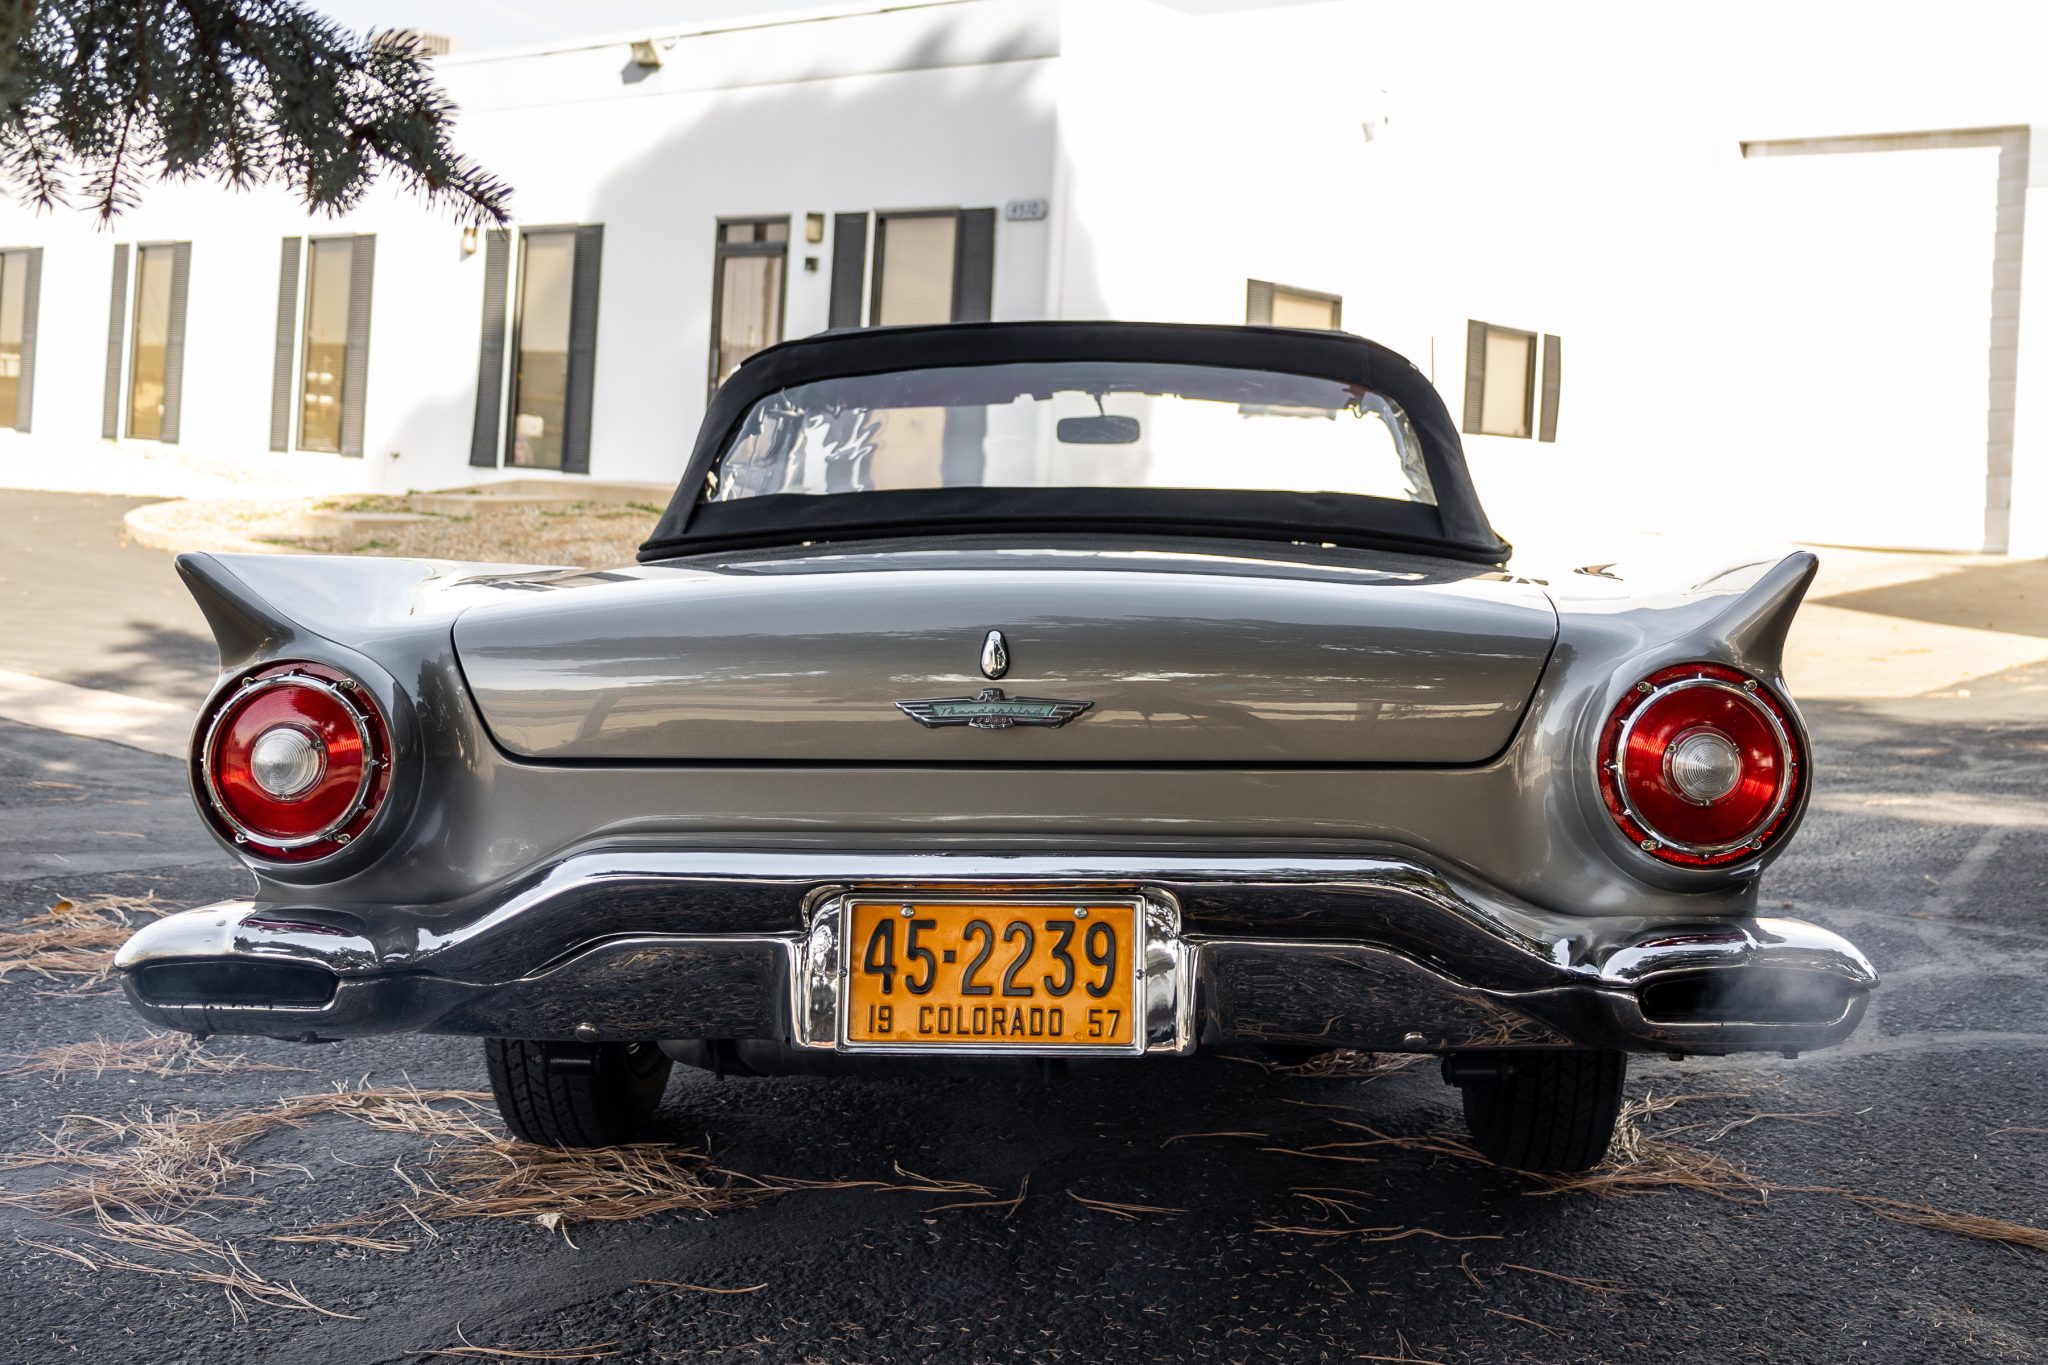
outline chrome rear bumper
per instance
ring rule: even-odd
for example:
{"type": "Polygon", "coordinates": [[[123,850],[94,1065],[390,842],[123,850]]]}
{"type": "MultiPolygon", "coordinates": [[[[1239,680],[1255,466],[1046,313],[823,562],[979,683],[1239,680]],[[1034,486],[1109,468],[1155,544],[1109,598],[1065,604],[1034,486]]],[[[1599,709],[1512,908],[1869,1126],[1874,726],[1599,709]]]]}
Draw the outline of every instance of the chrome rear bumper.
{"type": "Polygon", "coordinates": [[[1147,908],[1145,1050],[1167,1054],[1230,1041],[1386,1051],[1450,1052],[1493,1047],[1581,1046],[1692,1053],[1813,1049],[1842,1041],[1859,1023],[1877,974],[1853,944],[1796,920],[1563,916],[1542,911],[1392,852],[1382,856],[1224,859],[723,852],[590,853],[567,859],[505,899],[436,915],[228,902],[167,917],[136,933],[116,959],[130,1001],[153,1023],[200,1034],[247,1033],[306,1039],[412,1032],[550,1039],[763,1039],[836,1050],[843,974],[838,899],[852,890],[1067,893],[1082,889],[1140,894],[1147,908]]]}

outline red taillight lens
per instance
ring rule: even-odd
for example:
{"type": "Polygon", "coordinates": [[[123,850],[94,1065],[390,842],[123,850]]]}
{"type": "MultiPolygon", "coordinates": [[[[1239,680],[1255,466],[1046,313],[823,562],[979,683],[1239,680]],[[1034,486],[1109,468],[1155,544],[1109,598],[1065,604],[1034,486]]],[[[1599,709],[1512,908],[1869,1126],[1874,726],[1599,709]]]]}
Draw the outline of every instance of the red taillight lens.
{"type": "Polygon", "coordinates": [[[1601,737],[1600,776],[1603,795],[1614,820],[1641,849],[1664,861],[1685,866],[1712,866],[1741,860],[1762,850],[1793,808],[1803,760],[1796,728],[1782,702],[1756,680],[1728,666],[1698,663],[1662,669],[1637,684],[1611,714],[1601,737]]]}
{"type": "Polygon", "coordinates": [[[369,823],[389,786],[388,733],[384,720],[359,683],[336,670],[311,663],[276,664],[247,677],[237,691],[228,695],[206,728],[196,758],[211,813],[237,843],[268,858],[306,862],[332,853],[352,841],[369,823]]]}

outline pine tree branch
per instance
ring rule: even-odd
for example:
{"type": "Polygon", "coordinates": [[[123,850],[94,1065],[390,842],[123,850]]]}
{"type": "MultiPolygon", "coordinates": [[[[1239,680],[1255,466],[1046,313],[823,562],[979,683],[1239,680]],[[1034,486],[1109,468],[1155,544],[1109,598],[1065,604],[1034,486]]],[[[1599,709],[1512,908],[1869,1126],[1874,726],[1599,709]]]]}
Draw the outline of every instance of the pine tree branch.
{"type": "Polygon", "coordinates": [[[105,222],[137,202],[150,164],[162,180],[215,179],[235,189],[281,182],[316,212],[344,213],[385,174],[418,197],[467,221],[507,222],[510,188],[454,149],[450,139],[454,110],[414,40],[395,32],[356,36],[298,0],[0,0],[0,173],[29,203],[45,208],[67,203],[73,182],[85,187],[94,213],[105,222]]]}

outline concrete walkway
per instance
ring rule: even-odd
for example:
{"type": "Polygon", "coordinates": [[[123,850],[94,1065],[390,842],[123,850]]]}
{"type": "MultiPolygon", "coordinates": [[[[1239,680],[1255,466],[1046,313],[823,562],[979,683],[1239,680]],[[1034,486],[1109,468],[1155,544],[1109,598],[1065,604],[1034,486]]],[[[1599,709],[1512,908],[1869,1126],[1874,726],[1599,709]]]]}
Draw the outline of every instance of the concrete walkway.
{"type": "Polygon", "coordinates": [[[1985,556],[1883,553],[1821,549],[1821,575],[1796,621],[1788,643],[1787,674],[1796,695],[1803,698],[1892,699],[1927,695],[1967,695],[1972,682],[2048,660],[2048,561],[1985,556]]]}
{"type": "Polygon", "coordinates": [[[170,498],[279,499],[375,491],[374,479],[382,470],[378,462],[303,451],[279,456],[274,468],[254,467],[236,461],[209,457],[200,450],[148,441],[121,442],[87,439],[54,448],[50,435],[36,434],[33,458],[22,456],[13,431],[0,430],[0,489],[99,494],[154,501],[170,498]]]}

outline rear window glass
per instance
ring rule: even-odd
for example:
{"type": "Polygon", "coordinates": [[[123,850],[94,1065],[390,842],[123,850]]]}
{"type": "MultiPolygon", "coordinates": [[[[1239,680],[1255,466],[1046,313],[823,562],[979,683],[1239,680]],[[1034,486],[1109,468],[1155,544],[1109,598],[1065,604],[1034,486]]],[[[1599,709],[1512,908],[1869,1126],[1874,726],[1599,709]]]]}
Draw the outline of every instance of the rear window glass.
{"type": "Polygon", "coordinates": [[[830,379],[786,388],[757,402],[715,464],[702,496],[712,502],[728,502],[775,494],[828,496],[836,493],[951,488],[1082,488],[1235,490],[1351,494],[1433,505],[1435,499],[1414,427],[1398,404],[1372,391],[1324,378],[1227,367],[1091,361],[947,367],[830,379]]]}

